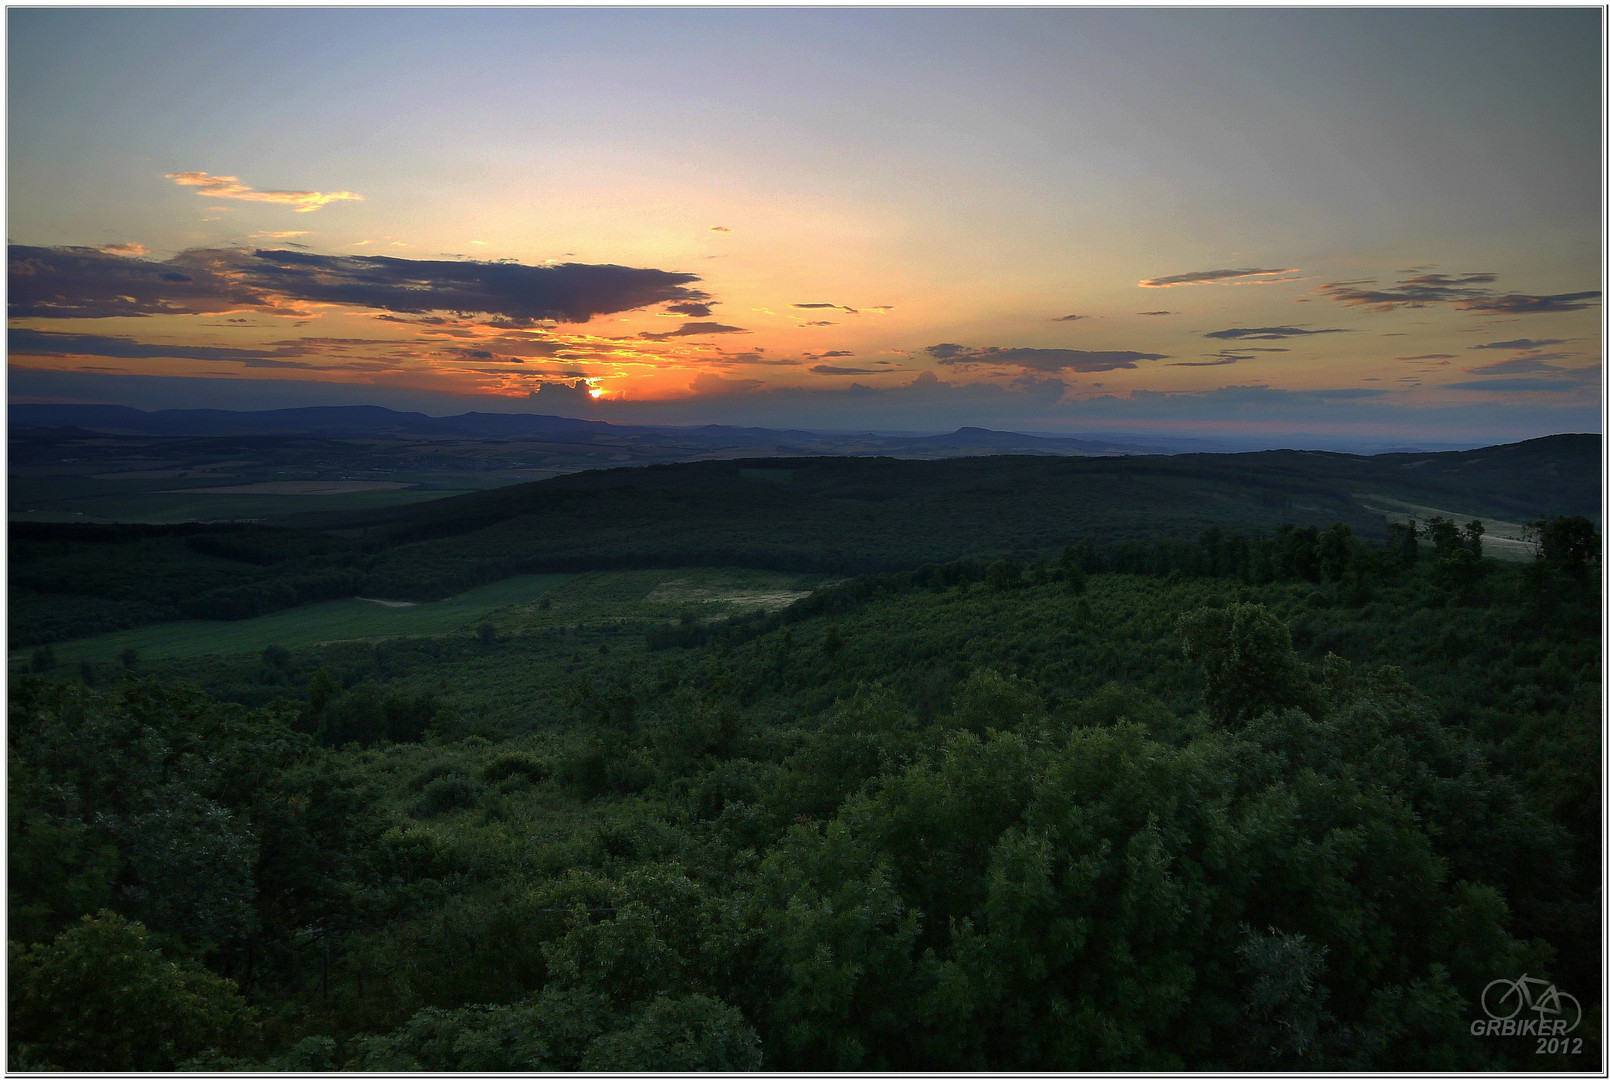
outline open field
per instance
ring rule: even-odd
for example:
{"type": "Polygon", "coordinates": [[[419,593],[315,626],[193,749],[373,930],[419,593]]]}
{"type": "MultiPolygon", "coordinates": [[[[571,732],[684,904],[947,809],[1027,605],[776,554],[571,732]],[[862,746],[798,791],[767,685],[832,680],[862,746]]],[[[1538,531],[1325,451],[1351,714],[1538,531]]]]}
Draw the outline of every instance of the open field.
{"type": "Polygon", "coordinates": [[[489,619],[500,633],[528,633],[566,626],[591,626],[628,621],[692,620],[702,622],[726,617],[759,607],[783,607],[832,579],[824,575],[808,575],[729,568],[672,568],[662,569],[590,572],[571,576],[546,596],[501,610],[489,619]]]}
{"type": "MultiPolygon", "coordinates": [[[[1483,553],[1491,557],[1516,562],[1529,562],[1537,558],[1533,545],[1523,540],[1524,524],[1485,518],[1480,518],[1486,531],[1483,537],[1483,553]]],[[[1361,494],[1356,498],[1365,509],[1380,513],[1391,523],[1423,522],[1434,517],[1441,517],[1463,527],[1476,519],[1472,516],[1372,494],[1361,494]]]]}
{"type": "MultiPolygon", "coordinates": [[[[251,654],[273,645],[294,649],[332,641],[443,634],[473,628],[489,614],[503,607],[525,603],[557,587],[568,575],[528,575],[481,587],[441,601],[394,607],[352,598],[304,606],[251,619],[235,621],[190,620],[160,624],[58,643],[52,647],[59,662],[115,661],[124,649],[133,648],[142,658],[175,659],[211,655],[251,654]]],[[[27,657],[21,651],[10,658],[14,665],[27,657]]]]}
{"type": "MultiPolygon", "coordinates": [[[[57,663],[114,662],[126,648],[150,660],[255,654],[272,645],[296,650],[323,643],[470,632],[488,622],[502,635],[536,632],[563,626],[591,626],[641,620],[716,619],[759,606],[779,608],[806,594],[827,578],[758,571],[687,568],[637,571],[525,575],[469,590],[446,600],[412,603],[377,597],[350,597],[237,621],[190,620],[164,623],[53,644],[57,663]]],[[[19,650],[9,657],[13,668],[26,663],[32,650],[19,650]]]]}

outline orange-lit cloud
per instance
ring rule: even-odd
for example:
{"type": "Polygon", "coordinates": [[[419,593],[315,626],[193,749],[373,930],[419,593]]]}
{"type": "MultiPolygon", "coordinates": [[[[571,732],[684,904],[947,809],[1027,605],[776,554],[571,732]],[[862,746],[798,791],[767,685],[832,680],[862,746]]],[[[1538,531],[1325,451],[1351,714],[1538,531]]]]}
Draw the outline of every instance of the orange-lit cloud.
{"type": "Polygon", "coordinates": [[[135,257],[145,255],[148,250],[141,244],[132,242],[103,245],[98,250],[106,254],[135,257]]]}
{"type": "Polygon", "coordinates": [[[178,172],[164,175],[181,186],[195,187],[203,197],[287,205],[296,213],[310,213],[336,201],[363,201],[363,195],[347,191],[326,192],[286,190],[257,190],[232,176],[216,176],[203,172],[178,172]]]}

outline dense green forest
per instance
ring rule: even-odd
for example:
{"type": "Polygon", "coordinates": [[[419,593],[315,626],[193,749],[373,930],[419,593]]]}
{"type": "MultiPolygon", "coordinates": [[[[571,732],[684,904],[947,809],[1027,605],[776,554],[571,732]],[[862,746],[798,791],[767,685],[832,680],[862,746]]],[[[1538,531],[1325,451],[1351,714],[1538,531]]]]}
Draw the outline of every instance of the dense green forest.
{"type": "MultiPolygon", "coordinates": [[[[1501,564],[1484,552],[1482,526],[1440,519],[1367,537],[1340,519],[1121,526],[1045,544],[1031,498],[1014,519],[1026,545],[947,549],[952,534],[913,527],[825,568],[848,576],[780,609],[733,616],[524,622],[491,617],[474,632],[265,649],[261,654],[55,664],[48,642],[87,626],[90,613],[35,634],[30,673],[11,678],[9,732],[10,1067],[14,1069],[721,1070],[1595,1069],[1602,1059],[1599,536],[1586,517],[1557,516],[1535,526],[1536,562],[1501,564]],[[1581,1003],[1567,1038],[1473,1034],[1488,986],[1526,975],[1581,1003]]],[[[183,590],[163,568],[192,568],[198,596],[275,582],[240,569],[287,567],[375,582],[455,550],[431,514],[335,531],[127,529],[115,543],[147,554],[132,566],[100,535],[27,532],[13,579],[104,559],[139,621],[155,621],[183,590]]],[[[490,514],[463,541],[479,576],[531,521],[490,514]]],[[[785,482],[755,480],[757,522],[785,482]]],[[[604,527],[592,569],[617,556],[604,527]]],[[[12,618],[67,618],[44,602],[12,618]]]]}

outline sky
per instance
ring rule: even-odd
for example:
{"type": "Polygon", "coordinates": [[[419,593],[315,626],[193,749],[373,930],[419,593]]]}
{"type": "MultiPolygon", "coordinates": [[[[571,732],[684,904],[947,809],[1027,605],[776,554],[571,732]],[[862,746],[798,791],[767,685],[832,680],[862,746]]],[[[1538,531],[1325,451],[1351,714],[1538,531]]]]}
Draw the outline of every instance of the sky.
{"type": "Polygon", "coordinates": [[[1603,427],[1602,12],[1598,9],[8,9],[8,390],[11,401],[78,401],[160,408],[258,408],[367,403],[444,415],[476,410],[583,416],[626,423],[713,423],[834,430],[946,431],[965,424],[1036,432],[1128,432],[1487,443],[1603,427]]]}

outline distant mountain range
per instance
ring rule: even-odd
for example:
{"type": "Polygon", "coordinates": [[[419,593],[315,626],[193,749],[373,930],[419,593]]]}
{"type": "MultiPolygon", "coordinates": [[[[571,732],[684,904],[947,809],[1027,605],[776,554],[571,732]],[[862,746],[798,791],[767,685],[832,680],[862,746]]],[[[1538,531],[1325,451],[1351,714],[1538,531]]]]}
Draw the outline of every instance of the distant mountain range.
{"type": "MultiPolygon", "coordinates": [[[[1132,436],[1049,436],[966,427],[945,434],[853,433],[711,425],[692,427],[625,425],[547,415],[473,412],[444,418],[371,406],[325,406],[260,411],[184,410],[146,411],[115,405],[11,404],[7,409],[13,436],[47,428],[162,438],[251,436],[396,440],[460,439],[546,443],[625,451],[634,463],[658,463],[726,457],[840,455],[927,459],[998,454],[1084,457],[1242,451],[1259,448],[1226,440],[1132,436]]],[[[1382,447],[1373,450],[1421,451],[1446,447],[1382,447]]],[[[606,464],[624,463],[614,456],[606,464]]]]}

